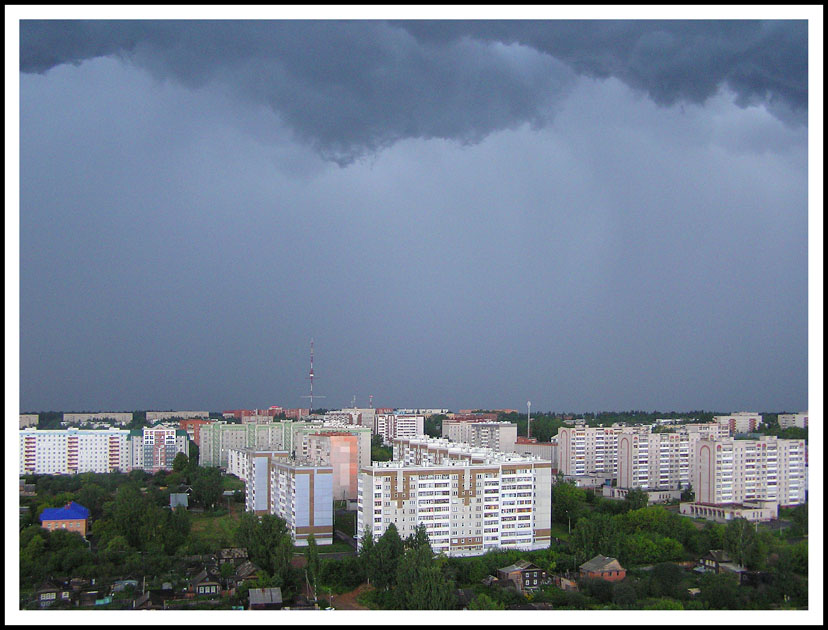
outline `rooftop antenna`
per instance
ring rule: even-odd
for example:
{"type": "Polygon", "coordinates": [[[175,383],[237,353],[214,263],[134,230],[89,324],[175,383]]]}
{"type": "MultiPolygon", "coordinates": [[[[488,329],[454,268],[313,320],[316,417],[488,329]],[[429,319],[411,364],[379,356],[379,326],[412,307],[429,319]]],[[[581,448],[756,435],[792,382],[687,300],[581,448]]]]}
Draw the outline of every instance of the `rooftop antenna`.
{"type": "Polygon", "coordinates": [[[308,378],[310,382],[310,394],[302,397],[303,398],[309,398],[310,408],[309,412],[313,412],[313,401],[314,397],[319,398],[323,398],[326,396],[318,395],[315,396],[313,392],[314,372],[313,364],[314,350],[314,343],[311,337],[310,346],[310,369],[308,378]]]}
{"type": "Polygon", "coordinates": [[[531,438],[531,401],[527,401],[527,410],[528,408],[527,417],[527,438],[531,438]]]}

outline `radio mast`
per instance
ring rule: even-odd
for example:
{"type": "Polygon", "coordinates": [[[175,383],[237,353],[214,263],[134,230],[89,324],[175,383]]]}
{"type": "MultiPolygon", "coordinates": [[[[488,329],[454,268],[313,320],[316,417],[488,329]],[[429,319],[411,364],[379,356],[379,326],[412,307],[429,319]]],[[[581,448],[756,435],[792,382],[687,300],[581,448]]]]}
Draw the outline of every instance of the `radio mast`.
{"type": "Polygon", "coordinates": [[[312,337],[310,343],[310,367],[309,374],[308,378],[310,382],[310,391],[309,395],[302,396],[302,398],[309,398],[310,412],[312,412],[313,408],[313,398],[323,398],[326,396],[320,395],[314,395],[313,388],[314,379],[315,375],[314,374],[313,362],[314,354],[314,343],[312,337]]]}

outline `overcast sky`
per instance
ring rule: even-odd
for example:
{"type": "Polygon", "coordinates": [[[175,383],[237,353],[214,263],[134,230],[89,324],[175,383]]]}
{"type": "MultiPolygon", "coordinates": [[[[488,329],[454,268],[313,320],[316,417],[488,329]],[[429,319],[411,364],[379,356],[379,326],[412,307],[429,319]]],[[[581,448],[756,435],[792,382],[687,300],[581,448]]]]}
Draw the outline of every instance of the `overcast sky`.
{"type": "Polygon", "coordinates": [[[808,407],[808,30],[806,21],[437,22],[329,21],[171,22],[25,21],[20,30],[20,411],[65,410],[204,409],[307,405],[309,342],[315,340],[316,406],[374,405],[391,406],[510,408],[559,411],[640,410],[799,411],[808,407]]]}

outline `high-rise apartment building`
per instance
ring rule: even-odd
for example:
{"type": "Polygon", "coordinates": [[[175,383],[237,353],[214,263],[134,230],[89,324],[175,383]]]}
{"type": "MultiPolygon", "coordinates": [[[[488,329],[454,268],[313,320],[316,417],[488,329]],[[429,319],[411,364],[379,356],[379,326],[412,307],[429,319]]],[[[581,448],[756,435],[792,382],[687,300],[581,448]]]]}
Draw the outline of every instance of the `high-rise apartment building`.
{"type": "Polygon", "coordinates": [[[19,414],[19,428],[22,429],[30,427],[37,427],[39,420],[39,414],[19,414]]]}
{"type": "Polygon", "coordinates": [[[755,412],[737,412],[727,416],[714,416],[712,420],[716,423],[728,426],[731,435],[739,433],[751,433],[757,431],[758,427],[763,423],[763,419],[762,415],[755,412]]]}
{"type": "Polygon", "coordinates": [[[209,411],[146,411],[146,420],[151,423],[174,419],[182,420],[199,419],[209,419],[209,411]]]}
{"type": "Polygon", "coordinates": [[[424,434],[424,416],[420,415],[398,414],[376,414],[374,418],[373,433],[382,437],[383,443],[390,444],[394,438],[412,438],[424,434]]]}
{"type": "Polygon", "coordinates": [[[724,503],[743,503],[747,501],[776,501],[781,506],[795,505],[806,502],[806,462],[805,455],[806,443],[802,440],[786,440],[768,436],[758,440],[739,440],[730,438],[721,440],[701,439],[694,444],[693,486],[697,503],[719,504],[724,503]]]}
{"type": "Polygon", "coordinates": [[[333,469],[328,466],[318,466],[299,460],[282,461],[272,460],[270,464],[270,493],[271,499],[270,512],[285,520],[296,546],[307,546],[307,539],[311,533],[318,544],[331,544],[333,540],[333,469]]]}
{"type": "Polygon", "coordinates": [[[19,474],[73,474],[86,472],[107,473],[118,470],[125,472],[131,470],[130,455],[131,444],[129,431],[124,429],[86,430],[75,429],[45,430],[26,428],[19,432],[20,449],[19,474]]]}
{"type": "Polygon", "coordinates": [[[795,427],[804,429],[808,427],[808,411],[792,414],[778,414],[778,420],[779,426],[783,429],[795,427]]]}
{"type": "Polygon", "coordinates": [[[332,489],[334,500],[357,499],[357,486],[359,465],[359,436],[352,432],[338,431],[327,432],[312,433],[307,436],[307,460],[314,465],[330,466],[333,472],[332,489]]]}
{"type": "Polygon", "coordinates": [[[90,422],[109,422],[120,425],[126,425],[131,423],[133,419],[133,413],[129,412],[102,412],[98,413],[63,413],[63,422],[69,426],[90,422]]]}
{"type": "Polygon", "coordinates": [[[169,427],[158,426],[130,432],[133,443],[133,468],[140,468],[146,471],[155,473],[160,470],[171,470],[175,456],[179,453],[188,454],[188,437],[187,432],[174,426],[169,427]]]}
{"type": "Polygon", "coordinates": [[[460,420],[454,419],[444,419],[442,423],[442,437],[446,438],[455,442],[462,442],[503,452],[515,452],[515,444],[517,440],[517,425],[513,423],[484,420],[460,420]]]}
{"type": "Polygon", "coordinates": [[[413,533],[418,524],[425,524],[432,550],[450,555],[477,555],[496,548],[537,549],[549,546],[551,526],[551,462],[478,448],[466,458],[443,457],[441,461],[429,461],[432,451],[418,450],[421,464],[413,464],[402,461],[376,462],[359,472],[357,528],[360,535],[368,528],[376,540],[393,522],[403,538],[413,533]]]}

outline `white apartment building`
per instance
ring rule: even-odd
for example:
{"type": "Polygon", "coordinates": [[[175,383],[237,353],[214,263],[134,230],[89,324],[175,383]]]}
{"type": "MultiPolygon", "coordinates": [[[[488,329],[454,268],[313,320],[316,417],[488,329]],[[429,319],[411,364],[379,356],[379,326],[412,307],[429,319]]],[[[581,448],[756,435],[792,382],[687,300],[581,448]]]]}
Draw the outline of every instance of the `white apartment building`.
{"type": "Polygon", "coordinates": [[[617,487],[627,489],[637,487],[646,490],[661,490],[685,488],[691,483],[692,446],[700,437],[699,432],[687,432],[683,431],[658,433],[621,430],[618,439],[617,487]]]}
{"type": "Polygon", "coordinates": [[[729,426],[731,436],[738,433],[748,433],[755,432],[763,422],[763,416],[755,412],[737,412],[727,416],[714,416],[713,421],[720,424],[729,426]]]}
{"type": "Polygon", "coordinates": [[[146,420],[152,423],[172,419],[193,419],[198,418],[205,419],[209,419],[209,412],[205,411],[146,411],[146,420]]]}
{"type": "Polygon", "coordinates": [[[19,414],[19,428],[22,429],[30,427],[37,427],[39,419],[39,414],[19,414]]]}
{"type": "Polygon", "coordinates": [[[449,419],[444,419],[442,423],[442,436],[455,442],[462,442],[503,452],[515,452],[515,444],[517,440],[517,425],[513,423],[492,421],[456,421],[449,419]]]}
{"type": "Polygon", "coordinates": [[[295,423],[289,435],[289,442],[284,446],[296,459],[308,459],[311,455],[309,436],[316,433],[330,433],[345,432],[357,436],[357,469],[371,464],[371,443],[372,429],[361,425],[330,422],[302,423],[295,423]]]}
{"type": "Polygon", "coordinates": [[[134,415],[130,412],[103,412],[99,413],[63,413],[63,422],[67,425],[76,425],[84,423],[93,422],[108,421],[115,424],[122,425],[126,425],[131,423],[134,415]]]}
{"type": "Polygon", "coordinates": [[[421,415],[425,417],[428,417],[432,415],[443,415],[447,414],[451,411],[448,409],[422,408],[398,408],[394,412],[404,415],[421,415]]]}
{"type": "Polygon", "coordinates": [[[623,429],[632,432],[649,433],[649,427],[641,426],[623,427],[619,426],[607,427],[591,427],[584,425],[580,425],[573,427],[561,427],[556,437],[558,445],[558,466],[559,472],[565,475],[574,475],[578,476],[597,473],[612,475],[617,475],[617,460],[618,438],[623,429]]]}
{"type": "Polygon", "coordinates": [[[808,411],[792,414],[778,414],[778,421],[780,428],[784,429],[794,427],[805,429],[808,427],[808,411]]]}
{"type": "Polygon", "coordinates": [[[230,453],[234,462],[238,460],[239,477],[245,481],[245,509],[256,514],[263,514],[270,513],[270,507],[272,500],[272,488],[270,482],[270,470],[274,461],[287,461],[289,454],[285,451],[265,451],[249,448],[239,450],[231,449],[230,453]]]}
{"type": "Polygon", "coordinates": [[[694,445],[693,485],[696,503],[711,504],[734,503],[741,504],[752,501],[776,501],[782,507],[806,502],[806,445],[804,440],[786,440],[768,436],[758,440],[739,440],[730,438],[722,440],[700,439],[694,445]]]}
{"type": "Polygon", "coordinates": [[[269,415],[255,414],[257,415],[241,415],[241,424],[268,424],[273,423],[273,417],[269,415]]]}
{"type": "Polygon", "coordinates": [[[331,467],[318,466],[299,460],[283,461],[271,460],[269,469],[270,481],[270,512],[285,520],[297,547],[307,546],[307,538],[312,533],[318,544],[331,544],[333,540],[333,471],[331,467]]]}
{"type": "Polygon", "coordinates": [[[124,429],[86,430],[75,429],[45,430],[27,428],[19,431],[20,449],[19,474],[73,474],[85,472],[108,473],[117,470],[124,472],[131,470],[130,459],[130,432],[124,429]]]}
{"type": "Polygon", "coordinates": [[[394,438],[406,438],[419,436],[424,434],[424,424],[425,418],[421,415],[414,415],[398,414],[378,414],[374,415],[373,434],[381,436],[384,444],[390,444],[394,438]]]}
{"type": "Polygon", "coordinates": [[[357,531],[360,538],[367,526],[377,540],[393,522],[403,538],[412,534],[418,524],[425,524],[432,550],[450,555],[478,555],[495,548],[538,549],[548,547],[551,530],[551,463],[539,460],[488,450],[482,461],[444,457],[440,462],[424,461],[417,466],[402,461],[377,462],[361,470],[358,487],[357,531]]]}

